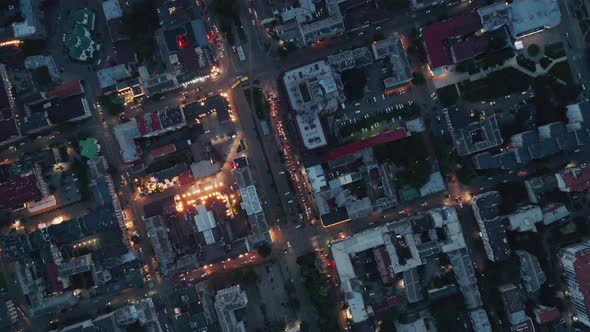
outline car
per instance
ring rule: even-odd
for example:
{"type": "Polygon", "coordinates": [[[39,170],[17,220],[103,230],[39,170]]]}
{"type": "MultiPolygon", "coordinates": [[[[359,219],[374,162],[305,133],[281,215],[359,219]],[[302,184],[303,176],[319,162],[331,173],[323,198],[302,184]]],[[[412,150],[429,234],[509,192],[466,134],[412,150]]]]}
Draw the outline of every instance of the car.
{"type": "Polygon", "coordinates": [[[355,106],[360,106],[360,102],[358,102],[353,105],[355,106]]]}
{"type": "Polygon", "coordinates": [[[373,102],[377,102],[377,101],[376,97],[373,97],[373,102]]]}
{"type": "Polygon", "coordinates": [[[362,112],[360,110],[356,110],[355,113],[355,114],[359,114],[362,112]]]}
{"type": "Polygon", "coordinates": [[[284,175],[286,173],[284,171],[280,171],[279,173],[280,175],[284,175]]]}
{"type": "Polygon", "coordinates": [[[291,241],[287,241],[287,246],[288,248],[292,248],[290,242],[291,241]]]}
{"type": "Polygon", "coordinates": [[[303,228],[303,224],[298,224],[294,227],[297,229],[303,228]]]}

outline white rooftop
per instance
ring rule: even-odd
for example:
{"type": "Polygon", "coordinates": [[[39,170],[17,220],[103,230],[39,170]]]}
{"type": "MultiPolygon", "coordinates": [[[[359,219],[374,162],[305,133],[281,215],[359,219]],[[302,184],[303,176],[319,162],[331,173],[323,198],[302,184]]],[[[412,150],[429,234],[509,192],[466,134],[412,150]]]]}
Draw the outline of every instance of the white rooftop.
{"type": "Polygon", "coordinates": [[[99,83],[101,89],[107,88],[117,84],[117,81],[127,78],[131,77],[131,73],[128,69],[125,64],[121,64],[111,67],[103,68],[97,72],[97,76],[99,83]]]}
{"type": "Polygon", "coordinates": [[[130,121],[119,124],[113,127],[113,131],[119,145],[124,162],[128,162],[136,160],[139,158],[137,148],[134,139],[140,137],[140,133],[135,118],[132,118],[130,121]]]}
{"type": "Polygon", "coordinates": [[[512,31],[515,36],[525,35],[535,31],[556,26],[560,23],[561,17],[558,5],[556,0],[514,0],[510,5],[510,11],[512,31]]]}
{"type": "MultiPolygon", "coordinates": [[[[351,314],[355,323],[362,322],[368,318],[368,314],[362,294],[358,287],[351,286],[357,281],[351,258],[352,254],[381,246],[384,246],[391,260],[391,267],[394,273],[409,271],[423,264],[417,245],[411,219],[404,219],[373,228],[344,239],[333,242],[331,248],[337,271],[341,282],[341,286],[350,309],[351,314]],[[410,257],[402,263],[397,255],[397,251],[393,242],[394,237],[399,240],[403,239],[410,252],[410,257]]],[[[443,252],[448,252],[465,248],[465,243],[455,209],[451,207],[444,207],[429,211],[428,214],[435,227],[444,227],[448,240],[437,243],[443,252]]]]}
{"type": "Polygon", "coordinates": [[[296,119],[300,134],[304,144],[307,149],[314,149],[326,145],[327,143],[319,117],[317,113],[310,113],[308,114],[297,114],[296,119]]]}
{"type": "Polygon", "coordinates": [[[515,231],[536,231],[536,227],[535,224],[543,220],[543,213],[540,207],[535,205],[529,205],[520,208],[515,212],[507,216],[510,224],[510,228],[515,231]]]}
{"type": "Polygon", "coordinates": [[[246,212],[248,216],[258,213],[262,212],[262,208],[256,189],[254,185],[251,185],[244,188],[240,188],[240,194],[242,198],[241,206],[246,212]]]}
{"type": "Polygon", "coordinates": [[[311,185],[314,192],[314,193],[318,193],[319,192],[327,185],[325,175],[322,166],[319,164],[308,168],[307,171],[308,179],[311,185]]]}
{"type": "Polygon", "coordinates": [[[108,21],[121,17],[123,13],[121,8],[120,5],[119,0],[107,0],[102,3],[103,11],[107,22],[108,21]]]}
{"type": "Polygon", "coordinates": [[[197,209],[197,214],[194,218],[197,226],[198,232],[202,232],[207,244],[211,244],[215,243],[215,239],[213,234],[212,229],[216,227],[216,221],[212,211],[208,211],[204,205],[199,205],[195,208],[197,209]]]}

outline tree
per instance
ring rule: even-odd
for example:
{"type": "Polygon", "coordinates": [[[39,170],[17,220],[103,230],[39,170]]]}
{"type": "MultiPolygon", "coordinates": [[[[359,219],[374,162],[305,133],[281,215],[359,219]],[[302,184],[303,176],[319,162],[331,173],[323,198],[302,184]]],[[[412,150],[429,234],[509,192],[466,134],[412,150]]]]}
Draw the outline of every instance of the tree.
{"type": "Polygon", "coordinates": [[[473,168],[472,163],[470,160],[466,159],[461,159],[463,160],[458,160],[457,163],[459,167],[456,172],[457,178],[460,182],[466,185],[469,185],[474,177],[476,176],[476,174],[473,168]]]}
{"type": "Polygon", "coordinates": [[[385,0],[384,3],[385,7],[390,10],[399,10],[408,9],[410,5],[410,0],[385,0]]]}
{"type": "Polygon", "coordinates": [[[257,251],[260,256],[264,258],[269,257],[271,254],[272,249],[270,245],[266,244],[264,244],[257,247],[257,251]]]}
{"type": "Polygon", "coordinates": [[[38,84],[42,86],[46,86],[50,84],[52,80],[51,79],[51,74],[50,76],[49,70],[47,66],[42,66],[33,70],[33,76],[35,80],[38,84]]]}
{"type": "Polygon", "coordinates": [[[357,100],[361,98],[364,94],[364,89],[367,81],[366,74],[364,70],[360,68],[353,68],[344,71],[341,73],[341,77],[344,87],[344,93],[347,98],[351,100],[357,100]]]}
{"type": "Polygon", "coordinates": [[[300,332],[309,332],[309,324],[305,321],[301,321],[299,326],[300,332]]]}
{"type": "Polygon", "coordinates": [[[528,195],[523,183],[521,182],[508,182],[506,183],[499,183],[496,187],[496,189],[500,194],[502,198],[502,205],[501,209],[503,214],[509,214],[515,211],[519,203],[528,200],[528,195]]]}
{"type": "Polygon", "coordinates": [[[412,74],[412,83],[415,85],[423,85],[426,81],[425,77],[424,76],[421,72],[415,72],[413,73],[412,74]]]}
{"type": "Polygon", "coordinates": [[[534,57],[538,56],[540,52],[540,47],[536,44],[531,44],[527,49],[527,54],[528,52],[529,56],[534,57]]]}
{"type": "Polygon", "coordinates": [[[128,36],[137,45],[139,56],[143,59],[149,59],[153,57],[155,53],[155,44],[154,33],[160,27],[158,12],[159,0],[145,0],[143,1],[134,1],[129,9],[124,12],[121,21],[121,29],[122,33],[128,36]]]}

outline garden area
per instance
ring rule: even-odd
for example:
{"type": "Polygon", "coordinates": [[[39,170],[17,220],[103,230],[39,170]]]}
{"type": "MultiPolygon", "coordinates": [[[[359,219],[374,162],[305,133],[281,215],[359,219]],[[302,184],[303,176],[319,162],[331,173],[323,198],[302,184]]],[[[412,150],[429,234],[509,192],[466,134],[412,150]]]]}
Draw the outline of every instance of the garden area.
{"type": "Polygon", "coordinates": [[[393,162],[398,168],[396,172],[396,181],[401,186],[408,185],[418,189],[428,182],[432,171],[432,166],[429,160],[429,156],[424,147],[424,143],[421,135],[414,135],[398,141],[377,145],[373,147],[374,155],[378,162],[393,162]]]}
{"type": "Polygon", "coordinates": [[[235,28],[239,38],[243,42],[247,42],[246,37],[239,14],[240,8],[239,2],[235,0],[219,0],[210,3],[210,5],[213,12],[218,16],[219,28],[226,38],[226,39],[230,45],[235,45],[236,41],[232,30],[235,28]]]}
{"type": "Polygon", "coordinates": [[[474,81],[466,80],[458,83],[458,86],[464,99],[472,102],[481,101],[499,98],[511,94],[525,91],[531,86],[532,78],[525,74],[514,68],[511,67],[490,73],[484,78],[474,81]]]}
{"type": "Polygon", "coordinates": [[[336,313],[336,309],[334,305],[336,296],[335,290],[325,274],[321,262],[314,252],[297,257],[297,263],[300,267],[301,275],[304,280],[304,284],[307,290],[313,305],[318,314],[319,319],[318,324],[320,331],[330,331],[336,332],[341,330],[339,326],[336,313]]]}
{"type": "Polygon", "coordinates": [[[102,107],[103,107],[107,110],[110,115],[116,116],[124,112],[124,99],[121,97],[114,95],[103,95],[98,98],[98,100],[102,107]]]}
{"type": "Polygon", "coordinates": [[[497,50],[491,50],[472,59],[469,59],[456,64],[454,69],[458,72],[466,72],[470,74],[475,74],[480,72],[480,71],[489,69],[490,67],[494,67],[503,65],[506,61],[514,56],[514,51],[509,47],[497,50]]]}
{"type": "Polygon", "coordinates": [[[131,39],[137,47],[138,53],[140,60],[150,60],[156,58],[156,48],[154,36],[155,31],[160,27],[159,18],[157,11],[160,4],[159,0],[147,0],[139,2],[132,2],[128,10],[124,10],[121,23],[121,31],[131,39]]]}
{"type": "Polygon", "coordinates": [[[267,115],[270,111],[270,104],[266,98],[263,89],[256,87],[251,88],[253,89],[248,89],[244,90],[244,94],[249,105],[254,110],[256,114],[258,119],[262,120],[266,119],[267,115]]]}
{"type": "Polygon", "coordinates": [[[457,102],[459,95],[455,84],[451,84],[441,88],[437,89],[436,93],[438,94],[439,100],[443,106],[448,107],[455,105],[457,102]]]}
{"type": "Polygon", "coordinates": [[[554,60],[561,58],[565,56],[566,56],[565,50],[562,43],[560,42],[556,42],[558,43],[549,44],[545,45],[545,55],[550,58],[554,60]]]}
{"type": "Polygon", "coordinates": [[[361,68],[353,68],[344,71],[341,73],[341,77],[344,87],[344,93],[347,99],[352,100],[357,100],[363,97],[364,93],[364,89],[367,82],[367,79],[365,70],[361,68]]]}

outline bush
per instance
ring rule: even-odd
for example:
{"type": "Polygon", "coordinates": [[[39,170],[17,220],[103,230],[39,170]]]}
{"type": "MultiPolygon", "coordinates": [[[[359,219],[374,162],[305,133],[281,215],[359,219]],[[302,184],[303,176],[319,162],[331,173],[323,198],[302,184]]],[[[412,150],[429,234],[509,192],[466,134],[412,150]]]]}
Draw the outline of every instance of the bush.
{"type": "Polygon", "coordinates": [[[272,248],[268,244],[264,244],[257,247],[257,251],[260,256],[264,258],[269,257],[271,254],[272,248]]]}
{"type": "Polygon", "coordinates": [[[536,66],[535,62],[525,57],[525,56],[521,54],[516,57],[517,64],[524,68],[530,70],[528,71],[535,72],[536,70],[536,66]]]}
{"type": "Polygon", "coordinates": [[[363,97],[364,93],[364,88],[366,84],[367,80],[366,74],[364,70],[359,68],[351,68],[353,69],[346,70],[342,72],[341,77],[344,87],[344,93],[347,98],[351,100],[357,100],[363,97]]]}
{"type": "Polygon", "coordinates": [[[158,14],[157,12],[159,4],[158,0],[133,1],[131,7],[123,13],[121,24],[121,31],[137,44],[139,57],[144,60],[152,58],[155,54],[155,44],[154,33],[160,27],[158,14]]]}
{"type": "Polygon", "coordinates": [[[562,43],[561,42],[557,42],[557,43],[545,45],[545,54],[552,59],[557,59],[565,56],[566,55],[565,50],[562,43]]]}
{"type": "Polygon", "coordinates": [[[531,44],[527,49],[527,54],[528,52],[529,56],[534,57],[538,56],[540,53],[540,47],[536,44],[531,44]]]}
{"type": "Polygon", "coordinates": [[[50,74],[47,66],[42,66],[40,67],[35,69],[32,73],[35,80],[38,84],[42,86],[46,86],[50,84],[51,82],[51,76],[50,74]]]}
{"type": "Polygon", "coordinates": [[[552,61],[552,60],[545,56],[541,59],[540,60],[540,64],[543,69],[545,69],[549,67],[551,65],[552,61]]]}
{"type": "Polygon", "coordinates": [[[107,110],[111,115],[116,116],[124,112],[124,102],[123,98],[113,95],[103,95],[98,98],[100,104],[107,109],[107,110]]]}
{"type": "Polygon", "coordinates": [[[436,92],[442,105],[447,107],[455,105],[459,96],[455,84],[453,84],[437,89],[437,91],[436,92]]]}
{"type": "Polygon", "coordinates": [[[415,85],[421,85],[425,84],[426,80],[424,76],[421,72],[415,72],[413,73],[412,74],[412,83],[415,85]]]}

